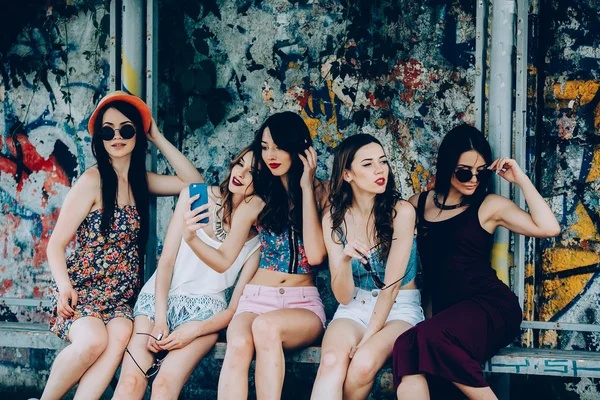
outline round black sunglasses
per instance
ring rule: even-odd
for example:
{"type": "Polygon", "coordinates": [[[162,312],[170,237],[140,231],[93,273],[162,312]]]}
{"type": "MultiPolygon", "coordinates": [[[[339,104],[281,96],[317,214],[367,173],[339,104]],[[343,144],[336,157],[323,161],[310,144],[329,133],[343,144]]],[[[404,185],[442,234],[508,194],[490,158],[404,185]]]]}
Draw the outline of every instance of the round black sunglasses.
{"type": "Polygon", "coordinates": [[[493,172],[487,168],[479,171],[475,174],[469,169],[457,169],[454,173],[457,180],[462,183],[465,183],[471,180],[474,175],[479,182],[486,182],[491,176],[493,172]]]}
{"type": "MultiPolygon", "coordinates": [[[[144,371],[127,348],[125,350],[129,355],[138,368],[146,378],[150,378],[157,374],[164,360],[169,352],[168,350],[162,350],[155,354],[155,360],[152,365],[148,370],[144,371]]],[[[149,336],[153,338],[157,341],[161,340],[162,334],[157,338],[150,334],[146,333],[139,332],[135,334],[141,335],[145,335],[149,336]]]]}
{"type": "Polygon", "coordinates": [[[114,128],[107,126],[102,127],[99,133],[102,140],[106,141],[110,141],[115,137],[116,131],[120,131],[120,136],[124,139],[130,139],[134,137],[136,133],[135,127],[132,125],[125,125],[120,128],[114,128]]]}

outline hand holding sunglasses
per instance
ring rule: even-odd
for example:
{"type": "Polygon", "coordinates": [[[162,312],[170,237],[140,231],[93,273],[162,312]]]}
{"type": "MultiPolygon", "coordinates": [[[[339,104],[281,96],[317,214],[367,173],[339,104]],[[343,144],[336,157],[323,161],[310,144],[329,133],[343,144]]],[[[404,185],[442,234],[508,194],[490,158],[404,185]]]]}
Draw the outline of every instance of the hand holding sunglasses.
{"type": "Polygon", "coordinates": [[[528,179],[515,160],[507,158],[499,158],[492,163],[488,168],[491,171],[495,171],[504,179],[509,182],[518,184],[524,179],[528,179]]]}
{"type": "MultiPolygon", "coordinates": [[[[155,354],[155,358],[153,364],[145,372],[135,359],[127,347],[126,351],[129,355],[138,368],[147,379],[157,374],[164,360],[170,351],[167,350],[162,350],[155,354]]],[[[157,337],[147,333],[139,332],[135,334],[142,335],[146,335],[151,337],[158,341],[162,340],[162,333],[157,337]]]]}

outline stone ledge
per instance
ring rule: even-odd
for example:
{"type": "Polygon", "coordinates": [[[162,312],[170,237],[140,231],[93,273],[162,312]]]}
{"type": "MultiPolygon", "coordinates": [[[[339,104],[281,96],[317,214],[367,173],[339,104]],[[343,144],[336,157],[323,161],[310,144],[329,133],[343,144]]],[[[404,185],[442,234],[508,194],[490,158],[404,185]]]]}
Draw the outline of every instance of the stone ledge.
{"type": "MultiPolygon", "coordinates": [[[[579,377],[600,378],[600,353],[580,351],[545,349],[513,348],[501,349],[500,353],[483,364],[484,372],[532,375],[542,375],[572,377],[579,377]]],[[[54,333],[50,332],[46,324],[31,323],[0,322],[0,347],[62,350],[67,344],[60,339],[54,333]]],[[[301,350],[286,352],[286,360],[293,363],[308,364],[319,364],[321,348],[317,346],[312,346],[301,350]]],[[[208,356],[216,360],[224,359],[227,344],[219,341],[208,356]]],[[[384,368],[390,368],[389,362],[384,368]]]]}

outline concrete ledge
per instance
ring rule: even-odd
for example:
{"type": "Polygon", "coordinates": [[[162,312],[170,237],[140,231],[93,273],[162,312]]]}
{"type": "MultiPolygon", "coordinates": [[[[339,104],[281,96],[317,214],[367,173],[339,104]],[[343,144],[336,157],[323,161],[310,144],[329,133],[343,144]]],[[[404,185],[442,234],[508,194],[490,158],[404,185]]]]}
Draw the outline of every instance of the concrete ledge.
{"type": "MultiPolygon", "coordinates": [[[[504,348],[497,355],[483,364],[484,372],[494,373],[572,377],[579,377],[600,378],[600,353],[582,351],[518,348],[504,348]]],[[[60,350],[68,344],[61,340],[53,333],[49,331],[46,324],[30,323],[0,322],[0,347],[60,350]]],[[[318,364],[320,360],[321,348],[317,346],[312,346],[301,350],[286,352],[285,357],[288,362],[303,364],[318,364]]],[[[217,360],[224,360],[227,344],[219,341],[214,348],[207,356],[217,360]]],[[[390,368],[389,362],[384,368],[390,368]]]]}

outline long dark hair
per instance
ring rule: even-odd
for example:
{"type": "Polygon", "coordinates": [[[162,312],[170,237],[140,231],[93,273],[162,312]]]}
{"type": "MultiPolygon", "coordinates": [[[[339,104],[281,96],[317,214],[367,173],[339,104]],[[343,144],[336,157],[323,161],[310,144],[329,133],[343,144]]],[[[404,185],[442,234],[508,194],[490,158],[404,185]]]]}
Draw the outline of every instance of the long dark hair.
{"type": "MultiPolygon", "coordinates": [[[[467,151],[474,150],[478,152],[484,159],[488,166],[493,162],[491,148],[483,133],[476,128],[466,124],[462,124],[454,128],[447,133],[443,139],[438,152],[436,179],[434,188],[436,193],[444,196],[444,206],[451,186],[451,180],[461,155],[467,151]]],[[[477,204],[483,200],[487,194],[491,182],[480,182],[473,195],[463,198],[464,204],[477,204]]]]}
{"type": "MultiPolygon", "coordinates": [[[[230,225],[233,208],[233,204],[232,200],[233,196],[229,189],[229,180],[230,182],[233,167],[249,152],[253,150],[251,146],[247,146],[239,152],[237,156],[235,156],[231,162],[230,161],[228,172],[224,180],[220,183],[219,188],[220,193],[221,197],[221,206],[218,210],[218,212],[222,212],[222,223],[230,225]]],[[[250,193],[245,193],[245,195],[252,194],[250,193]]]]}
{"type": "Polygon", "coordinates": [[[102,127],[103,116],[107,109],[114,108],[123,114],[132,122],[136,129],[135,146],[132,152],[128,175],[128,180],[140,219],[140,228],[137,243],[138,247],[140,283],[143,283],[144,271],[144,259],[146,244],[149,233],[149,193],[146,168],[145,164],[147,145],[147,141],[140,114],[134,106],[126,102],[120,101],[115,101],[106,105],[98,114],[94,128],[95,134],[92,139],[92,152],[96,159],[101,181],[102,205],[101,230],[104,234],[110,231],[114,218],[118,195],[118,177],[112,165],[109,155],[104,147],[104,143],[99,133],[102,127]]]}
{"type": "MultiPolygon", "coordinates": [[[[349,170],[356,154],[359,149],[371,143],[375,143],[382,147],[381,142],[369,134],[357,134],[344,139],[335,150],[330,185],[329,201],[331,205],[332,238],[335,242],[340,243],[339,236],[345,236],[344,228],[346,211],[352,206],[353,193],[350,184],[343,179],[344,170],[349,170]]],[[[374,205],[370,216],[374,214],[374,235],[376,244],[380,244],[379,252],[382,257],[387,257],[391,246],[393,231],[393,221],[396,216],[396,211],[394,207],[400,196],[397,190],[393,173],[390,167],[385,192],[376,195],[374,205]]]]}
{"type": "Polygon", "coordinates": [[[258,217],[258,225],[279,234],[287,227],[291,226],[298,232],[302,232],[302,193],[299,182],[305,168],[297,154],[302,153],[313,144],[308,128],[301,117],[295,113],[287,111],[272,115],[266,120],[256,133],[252,146],[254,153],[254,167],[255,175],[254,184],[255,192],[266,204],[264,208],[258,217]],[[291,167],[287,174],[288,190],[286,191],[279,177],[273,176],[262,158],[262,147],[261,143],[264,130],[268,127],[276,147],[289,153],[292,160],[291,167]]]}

